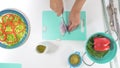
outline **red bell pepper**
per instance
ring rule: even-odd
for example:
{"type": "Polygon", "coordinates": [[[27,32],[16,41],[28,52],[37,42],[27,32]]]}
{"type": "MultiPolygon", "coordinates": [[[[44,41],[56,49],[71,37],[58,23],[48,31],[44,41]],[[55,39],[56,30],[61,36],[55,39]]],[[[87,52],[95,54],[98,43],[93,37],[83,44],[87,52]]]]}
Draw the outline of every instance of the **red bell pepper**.
{"type": "Polygon", "coordinates": [[[106,51],[110,49],[110,40],[107,38],[103,38],[97,37],[95,38],[94,39],[94,50],[99,51],[106,51]]]}

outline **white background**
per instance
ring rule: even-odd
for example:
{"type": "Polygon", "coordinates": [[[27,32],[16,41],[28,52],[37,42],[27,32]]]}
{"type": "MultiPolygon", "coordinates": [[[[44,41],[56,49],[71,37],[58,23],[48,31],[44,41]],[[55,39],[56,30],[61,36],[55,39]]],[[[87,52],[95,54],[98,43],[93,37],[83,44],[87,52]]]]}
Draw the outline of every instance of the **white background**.
{"type": "MultiPolygon", "coordinates": [[[[26,15],[30,22],[30,25],[31,29],[29,38],[25,44],[17,48],[13,49],[8,49],[0,48],[0,63],[5,62],[20,63],[22,64],[22,68],[69,68],[69,66],[67,62],[67,60],[70,54],[76,52],[74,51],[79,51],[81,52],[81,56],[84,52],[85,42],[79,41],[49,41],[52,42],[57,45],[55,46],[57,50],[55,52],[51,53],[40,54],[36,52],[36,49],[35,49],[38,43],[42,42],[41,32],[42,32],[42,12],[44,10],[51,10],[49,7],[49,0],[0,0],[0,10],[6,9],[9,8],[14,8],[22,11],[26,15]]],[[[104,26],[103,24],[104,22],[102,10],[101,0],[87,0],[87,1],[84,6],[82,10],[87,12],[87,37],[88,37],[92,34],[98,32],[104,32],[104,26]]],[[[94,64],[93,66],[89,67],[84,64],[81,65],[81,68],[103,68],[109,68],[109,63],[105,63],[107,64],[94,64]]],[[[74,2],[74,0],[64,0],[65,10],[70,10],[74,2]]]]}

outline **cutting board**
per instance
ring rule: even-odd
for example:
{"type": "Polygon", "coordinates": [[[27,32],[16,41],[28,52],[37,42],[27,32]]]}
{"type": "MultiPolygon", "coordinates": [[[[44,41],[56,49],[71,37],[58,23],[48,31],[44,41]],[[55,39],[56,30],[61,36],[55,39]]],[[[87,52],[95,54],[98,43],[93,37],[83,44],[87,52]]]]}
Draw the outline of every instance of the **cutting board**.
{"type": "MultiPolygon", "coordinates": [[[[86,40],[86,12],[84,11],[83,10],[80,14],[81,22],[84,22],[82,23],[77,27],[78,28],[73,31],[69,33],[68,31],[64,36],[62,34],[61,36],[60,29],[61,17],[59,17],[52,11],[43,11],[42,14],[42,39],[45,40],[60,40],[58,39],[63,40],[79,40],[83,41],[86,40]]],[[[64,19],[66,24],[68,24],[69,20],[68,21],[70,11],[69,13],[69,11],[65,11],[63,14],[64,19]]]]}
{"type": "Polygon", "coordinates": [[[9,63],[0,63],[0,68],[22,68],[22,65],[21,64],[9,63]]]}

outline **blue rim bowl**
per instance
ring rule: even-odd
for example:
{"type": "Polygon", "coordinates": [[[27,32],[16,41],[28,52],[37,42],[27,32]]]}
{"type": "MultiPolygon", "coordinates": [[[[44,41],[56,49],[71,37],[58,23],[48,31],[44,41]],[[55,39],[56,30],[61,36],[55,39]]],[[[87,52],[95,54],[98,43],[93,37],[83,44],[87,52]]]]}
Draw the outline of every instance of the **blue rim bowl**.
{"type": "Polygon", "coordinates": [[[17,11],[19,10],[10,9],[6,9],[1,11],[0,12],[0,16],[1,16],[8,13],[15,14],[16,14],[21,17],[26,25],[26,33],[22,39],[22,40],[18,42],[19,43],[12,45],[14,46],[9,46],[8,48],[8,45],[4,44],[3,45],[0,41],[0,47],[4,48],[9,49],[15,48],[22,45],[28,38],[29,30],[29,26],[28,22],[26,18],[22,13],[23,12],[17,11]]]}
{"type": "Polygon", "coordinates": [[[94,34],[90,37],[89,38],[86,43],[86,52],[88,56],[92,61],[96,63],[103,64],[111,61],[116,55],[117,50],[117,46],[116,42],[112,37],[111,35],[105,33],[99,32],[101,33],[96,33],[94,34]],[[93,37],[97,36],[98,35],[105,36],[107,38],[111,41],[111,44],[110,49],[107,54],[103,57],[101,58],[97,58],[91,55],[87,50],[87,44],[89,40],[93,37]]]}
{"type": "Polygon", "coordinates": [[[79,67],[82,63],[82,59],[80,55],[80,54],[81,53],[76,51],[75,53],[71,54],[68,59],[68,64],[69,62],[70,68],[72,68],[79,67]],[[70,60],[71,55],[73,55],[73,54],[77,54],[80,58],[80,62],[76,65],[73,65],[71,64],[69,58],[70,60]]]}

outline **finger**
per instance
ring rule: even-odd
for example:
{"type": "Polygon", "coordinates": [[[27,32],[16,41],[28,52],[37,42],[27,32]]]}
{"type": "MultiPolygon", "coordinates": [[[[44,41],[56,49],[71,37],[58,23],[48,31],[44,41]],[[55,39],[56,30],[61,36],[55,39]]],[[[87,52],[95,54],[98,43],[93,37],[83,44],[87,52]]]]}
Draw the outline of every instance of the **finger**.
{"type": "Polygon", "coordinates": [[[76,26],[73,26],[70,31],[72,31],[76,29],[76,26]]]}
{"type": "Polygon", "coordinates": [[[74,27],[73,23],[72,25],[71,23],[68,27],[68,31],[72,31],[74,27]]]}
{"type": "Polygon", "coordinates": [[[69,31],[72,31],[78,27],[80,25],[76,25],[72,24],[69,26],[69,31]]]}
{"type": "Polygon", "coordinates": [[[63,14],[64,9],[62,8],[61,10],[55,11],[57,12],[57,16],[61,16],[59,15],[63,14]]]}
{"type": "Polygon", "coordinates": [[[59,12],[58,11],[57,16],[59,16],[63,13],[59,12]]]}

